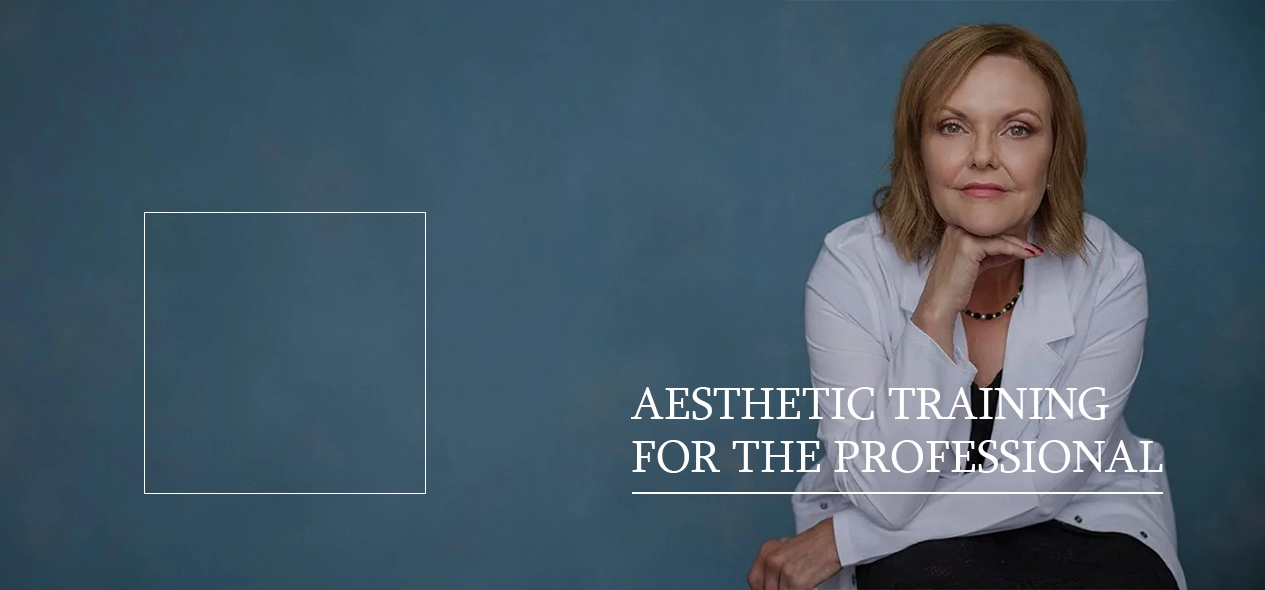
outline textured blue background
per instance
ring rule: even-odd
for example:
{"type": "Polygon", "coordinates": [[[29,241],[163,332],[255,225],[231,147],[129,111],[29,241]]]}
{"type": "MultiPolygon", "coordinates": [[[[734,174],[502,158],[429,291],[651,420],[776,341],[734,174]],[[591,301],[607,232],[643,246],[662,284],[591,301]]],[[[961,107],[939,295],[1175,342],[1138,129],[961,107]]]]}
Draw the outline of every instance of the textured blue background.
{"type": "Polygon", "coordinates": [[[1167,447],[1184,564],[1193,588],[1260,587],[1265,531],[1265,483],[1259,443],[1263,346],[1262,265],[1263,12],[1258,3],[1148,2],[931,3],[809,2],[433,2],[426,3],[64,2],[11,0],[0,5],[0,585],[6,588],[739,588],[760,541],[793,531],[786,496],[633,497],[632,489],[790,490],[795,474],[724,474],[695,478],[632,473],[634,439],[809,439],[811,422],[646,423],[629,421],[644,387],[807,385],[801,314],[803,283],[825,232],[865,211],[890,147],[889,118],[902,67],[922,42],[955,24],[1002,20],[1029,27],[1062,50],[1083,96],[1090,138],[1088,205],[1147,256],[1152,308],[1147,355],[1129,415],[1133,429],[1167,447]],[[149,217],[155,306],[151,313],[151,419],[151,484],[158,488],[413,488],[422,465],[417,390],[424,326],[429,338],[429,493],[424,496],[142,496],[142,212],[172,210],[428,210],[429,236],[407,217],[342,219],[149,217]],[[423,326],[417,279],[420,240],[429,244],[429,325],[423,326]]]}

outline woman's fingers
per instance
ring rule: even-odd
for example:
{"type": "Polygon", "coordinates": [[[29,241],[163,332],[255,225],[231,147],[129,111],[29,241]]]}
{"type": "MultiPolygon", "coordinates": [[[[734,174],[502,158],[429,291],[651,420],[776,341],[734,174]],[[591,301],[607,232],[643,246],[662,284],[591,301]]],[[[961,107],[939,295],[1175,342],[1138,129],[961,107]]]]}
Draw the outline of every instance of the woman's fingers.
{"type": "Polygon", "coordinates": [[[782,543],[783,539],[774,539],[766,541],[762,544],[754,563],[748,574],[748,585],[753,590],[763,590],[767,588],[777,589],[779,581],[779,572],[776,567],[771,567],[767,560],[782,543]]]}
{"type": "Polygon", "coordinates": [[[748,583],[751,590],[762,590],[764,585],[765,571],[764,558],[765,560],[767,542],[761,548],[748,574],[748,583]]]}
{"type": "Polygon", "coordinates": [[[1008,255],[987,255],[979,264],[980,271],[1011,263],[1019,258],[1008,255]]]}
{"type": "Polygon", "coordinates": [[[1003,235],[990,238],[982,238],[978,240],[983,255],[978,259],[982,262],[987,256],[1007,256],[1022,259],[1032,258],[1040,253],[1036,246],[1031,245],[1027,242],[1011,236],[1003,235]]]}
{"type": "Polygon", "coordinates": [[[751,590],[762,590],[764,586],[764,578],[765,576],[763,564],[758,560],[749,572],[748,577],[748,585],[751,590]]]}
{"type": "Polygon", "coordinates": [[[1040,247],[1026,240],[1014,236],[1003,234],[995,237],[995,239],[1000,239],[1020,247],[1029,252],[1034,256],[1043,253],[1043,249],[1040,247]]]}
{"type": "Polygon", "coordinates": [[[994,267],[1006,265],[1017,260],[1024,260],[1041,255],[1042,249],[1035,244],[1019,238],[1014,235],[1002,234],[987,238],[975,236],[973,240],[979,247],[979,253],[976,254],[980,272],[994,267]]]}

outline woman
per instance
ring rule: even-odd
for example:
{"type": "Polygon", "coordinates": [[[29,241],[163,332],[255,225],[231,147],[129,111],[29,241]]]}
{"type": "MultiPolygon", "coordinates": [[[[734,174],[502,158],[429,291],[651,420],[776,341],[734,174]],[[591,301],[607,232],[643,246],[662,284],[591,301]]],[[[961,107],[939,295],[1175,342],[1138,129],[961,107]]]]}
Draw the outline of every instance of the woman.
{"type": "MultiPolygon", "coordinates": [[[[843,224],[828,235],[806,286],[806,333],[814,387],[885,391],[899,387],[930,387],[946,393],[936,406],[950,416],[953,392],[971,391],[971,416],[942,420],[897,419],[897,396],[861,397],[855,415],[874,414],[872,420],[822,418],[818,433],[827,452],[818,472],[804,475],[793,501],[799,535],[765,542],[747,577],[751,588],[1186,588],[1176,551],[1175,525],[1160,446],[1132,435],[1121,417],[1140,366],[1148,308],[1145,272],[1140,253],[1083,208],[1082,185],[1086,150],[1082,116],[1073,82],[1056,50],[1030,33],[1006,24],[956,27],[922,47],[907,68],[896,107],[891,183],[876,194],[876,213],[843,224]],[[1126,449],[1134,469],[1098,470],[1081,455],[1064,456],[1059,445],[1044,446],[1046,466],[1072,465],[1062,470],[1000,468],[980,453],[986,441],[1057,441],[1126,449]],[[899,441],[970,441],[973,451],[959,463],[906,471],[869,465],[863,457],[839,456],[840,441],[883,443],[888,450],[899,441]],[[1035,420],[989,398],[993,419],[980,418],[989,387],[1087,391],[1095,387],[1102,413],[1035,420]]],[[[892,451],[889,464],[918,465],[924,458],[909,445],[892,451]]],[[[836,407],[831,395],[821,395],[822,408],[836,407]]]]}

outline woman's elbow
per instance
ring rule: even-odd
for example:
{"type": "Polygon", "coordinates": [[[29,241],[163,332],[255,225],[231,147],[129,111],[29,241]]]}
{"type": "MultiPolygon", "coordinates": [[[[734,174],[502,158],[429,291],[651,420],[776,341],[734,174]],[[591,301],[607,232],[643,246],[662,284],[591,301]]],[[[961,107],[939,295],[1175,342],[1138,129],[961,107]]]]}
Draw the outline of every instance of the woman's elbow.
{"type": "Polygon", "coordinates": [[[915,493],[903,494],[872,494],[856,481],[849,477],[847,473],[838,473],[836,477],[836,483],[841,492],[850,493],[853,504],[878,526],[887,530],[900,530],[909,525],[925,503],[928,495],[915,493]]]}
{"type": "Polygon", "coordinates": [[[904,494],[865,496],[857,505],[880,528],[893,531],[903,529],[910,524],[926,500],[926,495],[904,494]]]}

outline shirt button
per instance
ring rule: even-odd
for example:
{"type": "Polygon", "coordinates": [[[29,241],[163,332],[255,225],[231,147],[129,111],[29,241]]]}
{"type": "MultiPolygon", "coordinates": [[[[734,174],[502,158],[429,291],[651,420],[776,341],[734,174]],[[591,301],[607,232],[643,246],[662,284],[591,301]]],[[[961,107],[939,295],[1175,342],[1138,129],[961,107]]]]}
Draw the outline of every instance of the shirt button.
{"type": "Polygon", "coordinates": [[[1081,516],[1080,515],[1076,515],[1074,518],[1075,522],[1080,523],[1084,522],[1083,521],[1081,516]]]}
{"type": "Polygon", "coordinates": [[[828,503],[824,501],[820,503],[820,508],[824,510],[828,508],[829,504],[828,503]]]}
{"type": "Polygon", "coordinates": [[[1141,533],[1140,533],[1143,538],[1148,538],[1149,536],[1147,532],[1145,531],[1141,531],[1141,533]]]}

